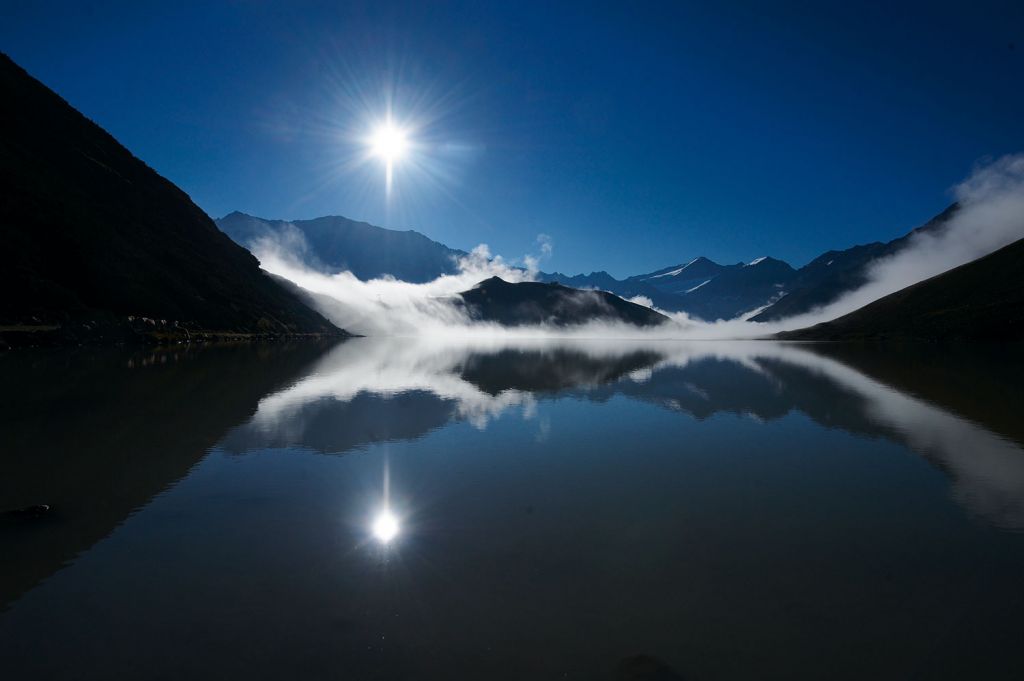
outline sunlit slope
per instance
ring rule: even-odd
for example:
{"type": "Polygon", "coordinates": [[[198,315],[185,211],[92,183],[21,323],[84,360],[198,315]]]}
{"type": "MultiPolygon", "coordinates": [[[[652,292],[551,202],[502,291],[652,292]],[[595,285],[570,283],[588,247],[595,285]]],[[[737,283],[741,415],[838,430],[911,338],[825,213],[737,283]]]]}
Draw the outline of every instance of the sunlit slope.
{"type": "Polygon", "coordinates": [[[884,297],[860,309],[832,321],[801,330],[780,334],[780,338],[803,340],[847,340],[892,339],[1024,341],[1024,240],[1020,240],[984,257],[884,297]]]}
{"type": "Polygon", "coordinates": [[[24,325],[74,327],[79,337],[100,331],[130,336],[147,327],[139,327],[138,317],[152,318],[147,328],[172,334],[201,331],[272,334],[337,332],[336,328],[261,271],[255,258],[224,235],[185,193],[135,157],[117,141],[6,57],[0,54],[0,247],[5,259],[0,272],[0,326],[24,325]]]}

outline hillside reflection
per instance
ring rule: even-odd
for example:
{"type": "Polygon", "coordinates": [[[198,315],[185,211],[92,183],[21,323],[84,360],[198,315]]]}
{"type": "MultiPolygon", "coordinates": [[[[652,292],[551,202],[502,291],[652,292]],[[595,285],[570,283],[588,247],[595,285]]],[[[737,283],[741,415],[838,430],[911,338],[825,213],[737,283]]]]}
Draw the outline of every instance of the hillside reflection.
{"type": "Polygon", "coordinates": [[[133,351],[85,348],[68,351],[24,351],[0,354],[0,378],[5,388],[0,399],[0,428],[4,443],[0,451],[0,541],[5,551],[0,567],[0,609],[109,534],[129,516],[189,473],[228,429],[250,418],[259,399],[304,375],[311,363],[331,346],[325,343],[304,342],[261,345],[249,344],[133,351]],[[53,511],[34,522],[21,521],[12,510],[46,503],[53,511]]]}
{"type": "MultiPolygon", "coordinates": [[[[272,447],[302,447],[334,455],[375,442],[416,438],[453,421],[464,420],[483,430],[494,417],[515,410],[530,419],[539,400],[570,398],[601,402],[619,396],[648,403],[700,420],[725,412],[767,423],[798,411],[826,428],[837,428],[859,436],[891,440],[926,458],[950,478],[954,497],[968,511],[1001,528],[1024,529],[1024,455],[1017,434],[1000,415],[1024,406],[1014,390],[1000,390],[992,385],[1000,366],[977,361],[977,354],[956,373],[965,382],[971,384],[970,371],[978,375],[973,385],[985,385],[993,403],[987,409],[984,394],[970,401],[970,419],[941,389],[929,390],[928,385],[945,386],[945,382],[914,381],[913,394],[897,387],[907,381],[907,363],[894,363],[902,372],[886,372],[894,364],[870,360],[878,353],[823,354],[822,347],[762,342],[689,342],[563,341],[442,343],[410,339],[361,339],[338,346],[320,360],[304,379],[263,399],[252,420],[232,431],[220,445],[235,454],[272,447]],[[858,369],[867,360],[871,373],[858,369]]],[[[947,371],[957,371],[949,355],[943,365],[947,371]]]]}

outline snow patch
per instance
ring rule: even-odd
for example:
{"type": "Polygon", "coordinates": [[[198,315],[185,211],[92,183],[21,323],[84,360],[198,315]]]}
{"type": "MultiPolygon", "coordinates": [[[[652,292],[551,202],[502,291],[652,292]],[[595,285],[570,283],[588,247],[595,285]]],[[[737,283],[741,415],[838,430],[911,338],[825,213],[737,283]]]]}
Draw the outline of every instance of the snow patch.
{"type": "Polygon", "coordinates": [[[702,287],[707,284],[712,280],[710,279],[709,279],[696,286],[685,291],[685,293],[691,293],[702,287]]]}
{"type": "Polygon", "coordinates": [[[699,257],[692,260],[685,265],[675,270],[650,277],[647,279],[652,279],[656,278],[676,276],[695,263],[699,258],[699,257]]]}

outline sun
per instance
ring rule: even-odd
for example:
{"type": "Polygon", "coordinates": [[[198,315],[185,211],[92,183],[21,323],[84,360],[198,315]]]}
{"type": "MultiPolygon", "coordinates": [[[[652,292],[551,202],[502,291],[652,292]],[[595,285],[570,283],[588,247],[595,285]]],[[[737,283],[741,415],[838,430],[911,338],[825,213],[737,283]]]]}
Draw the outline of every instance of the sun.
{"type": "Polygon", "coordinates": [[[367,141],[371,156],[377,157],[384,162],[385,170],[385,187],[386,195],[390,197],[392,188],[394,168],[399,161],[408,154],[411,145],[406,130],[396,125],[389,119],[377,127],[367,141]]]}
{"type": "Polygon", "coordinates": [[[392,123],[388,122],[378,127],[370,138],[370,147],[372,154],[382,159],[387,163],[391,164],[401,159],[407,152],[409,144],[406,132],[392,123]]]}

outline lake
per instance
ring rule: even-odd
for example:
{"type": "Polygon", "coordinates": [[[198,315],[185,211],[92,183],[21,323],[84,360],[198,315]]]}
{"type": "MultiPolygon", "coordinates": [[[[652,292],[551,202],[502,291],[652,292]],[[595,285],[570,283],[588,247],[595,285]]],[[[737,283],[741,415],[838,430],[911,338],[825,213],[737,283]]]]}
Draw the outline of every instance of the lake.
{"type": "Polygon", "coordinates": [[[1024,369],[1019,348],[872,347],[739,342],[363,339],[334,344],[307,342],[146,350],[17,351],[0,355],[2,451],[0,455],[0,675],[5,679],[864,679],[1024,679],[1024,369]],[[14,511],[48,503],[49,512],[14,511]]]}

